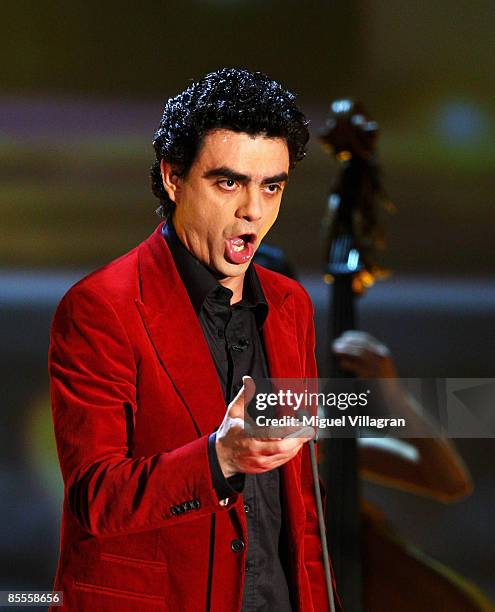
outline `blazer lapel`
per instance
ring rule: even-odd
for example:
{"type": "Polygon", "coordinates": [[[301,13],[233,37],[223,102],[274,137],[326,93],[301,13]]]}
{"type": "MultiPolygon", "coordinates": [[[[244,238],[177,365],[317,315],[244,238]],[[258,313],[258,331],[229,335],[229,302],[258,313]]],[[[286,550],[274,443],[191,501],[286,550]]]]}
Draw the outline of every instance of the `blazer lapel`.
{"type": "Polygon", "coordinates": [[[295,316],[293,294],[283,291],[271,284],[269,277],[266,277],[262,268],[256,266],[264,294],[269,307],[268,315],[263,327],[263,334],[268,364],[269,376],[273,378],[298,378],[302,376],[298,342],[295,331],[295,316]]]}
{"type": "Polygon", "coordinates": [[[156,230],[139,248],[139,272],[141,283],[141,299],[136,299],[136,304],[159,359],[184,403],[194,423],[199,436],[209,433],[219,426],[225,413],[226,406],[218,376],[199,322],[184,286],[177,271],[171,254],[161,232],[162,224],[156,230]]]}
{"type": "MultiPolygon", "coordinates": [[[[301,379],[304,375],[299,352],[299,341],[295,332],[296,326],[296,315],[293,294],[281,292],[278,287],[271,285],[269,279],[263,274],[263,270],[257,267],[264,294],[269,305],[269,313],[263,328],[270,377],[282,379],[293,378],[301,379]]],[[[284,464],[281,469],[283,498],[287,505],[284,509],[290,533],[299,533],[304,523],[301,519],[304,509],[302,505],[300,489],[301,451],[292,460],[284,464]]]]}

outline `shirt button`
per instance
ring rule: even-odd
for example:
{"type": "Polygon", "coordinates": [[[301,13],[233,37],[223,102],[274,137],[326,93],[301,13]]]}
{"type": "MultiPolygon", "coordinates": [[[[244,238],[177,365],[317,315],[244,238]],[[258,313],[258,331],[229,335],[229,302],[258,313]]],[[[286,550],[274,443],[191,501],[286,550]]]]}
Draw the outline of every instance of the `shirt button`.
{"type": "Polygon", "coordinates": [[[231,548],[233,552],[238,553],[242,552],[244,549],[245,545],[243,541],[239,539],[232,540],[231,547],[231,548]]]}
{"type": "Polygon", "coordinates": [[[251,508],[250,505],[246,504],[244,504],[244,509],[246,514],[250,513],[251,512],[251,508]]]}

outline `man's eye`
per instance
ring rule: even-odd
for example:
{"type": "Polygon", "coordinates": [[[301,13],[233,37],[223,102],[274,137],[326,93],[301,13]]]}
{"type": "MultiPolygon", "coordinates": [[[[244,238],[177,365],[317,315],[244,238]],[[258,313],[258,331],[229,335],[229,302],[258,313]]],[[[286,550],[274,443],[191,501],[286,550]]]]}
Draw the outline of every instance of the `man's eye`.
{"type": "Polygon", "coordinates": [[[223,188],[228,190],[232,190],[235,188],[236,184],[235,180],[231,178],[227,179],[219,180],[218,184],[223,188]]]}
{"type": "Polygon", "coordinates": [[[266,185],[266,190],[270,193],[275,193],[281,190],[281,186],[278,184],[270,184],[266,185]]]}

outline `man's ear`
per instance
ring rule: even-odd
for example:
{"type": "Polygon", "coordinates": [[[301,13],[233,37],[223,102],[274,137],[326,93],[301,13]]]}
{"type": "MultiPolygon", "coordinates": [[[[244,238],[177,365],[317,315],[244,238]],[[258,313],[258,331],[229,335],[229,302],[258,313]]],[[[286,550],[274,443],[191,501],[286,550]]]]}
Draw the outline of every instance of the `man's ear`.
{"type": "Polygon", "coordinates": [[[163,185],[166,192],[172,202],[177,203],[176,200],[180,187],[180,178],[175,172],[172,167],[170,163],[162,159],[160,163],[160,168],[163,185]]]}

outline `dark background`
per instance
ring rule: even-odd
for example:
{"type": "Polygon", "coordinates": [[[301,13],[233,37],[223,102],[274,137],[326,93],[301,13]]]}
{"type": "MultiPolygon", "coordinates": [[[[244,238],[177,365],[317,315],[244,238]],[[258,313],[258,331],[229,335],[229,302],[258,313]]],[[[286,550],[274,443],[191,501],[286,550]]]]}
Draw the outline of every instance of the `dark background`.
{"type": "MultiPolygon", "coordinates": [[[[395,272],[391,280],[372,288],[360,307],[362,326],[389,344],[403,376],[493,377],[495,290],[493,264],[495,128],[493,38],[495,10],[492,2],[460,0],[431,3],[370,1],[320,2],[224,0],[169,2],[18,2],[3,1],[0,33],[0,200],[1,211],[0,270],[0,319],[2,392],[0,478],[0,589],[51,588],[57,555],[61,486],[51,426],[46,361],[49,325],[55,305],[67,288],[86,272],[129,249],[149,235],[158,221],[153,211],[157,204],[149,190],[148,170],[153,157],[151,142],[165,100],[211,69],[232,65],[261,69],[299,94],[300,105],[311,120],[312,139],[307,158],[292,174],[279,219],[269,239],[284,248],[310,290],[317,308],[318,356],[324,373],[326,348],[326,289],[320,279],[319,222],[336,168],[315,139],[332,99],[349,95],[362,100],[381,128],[379,146],[385,187],[398,208],[396,216],[385,218],[389,247],[383,262],[395,272]]],[[[494,502],[493,440],[462,440],[457,445],[472,473],[476,488],[472,497],[451,507],[367,484],[366,496],[379,503],[400,533],[437,558],[464,573],[494,597],[495,531],[491,514],[494,502]]]]}

